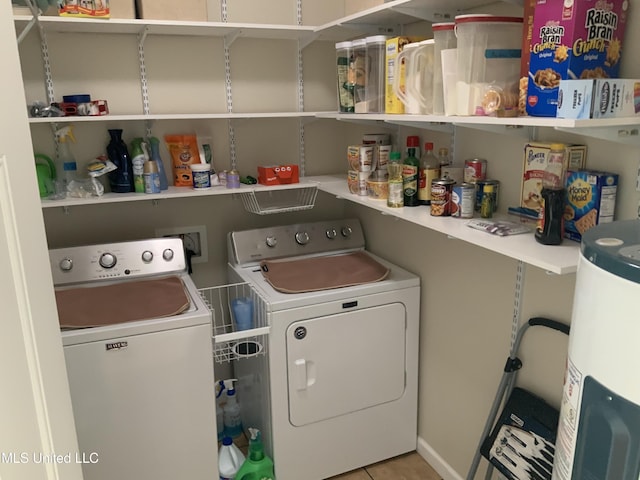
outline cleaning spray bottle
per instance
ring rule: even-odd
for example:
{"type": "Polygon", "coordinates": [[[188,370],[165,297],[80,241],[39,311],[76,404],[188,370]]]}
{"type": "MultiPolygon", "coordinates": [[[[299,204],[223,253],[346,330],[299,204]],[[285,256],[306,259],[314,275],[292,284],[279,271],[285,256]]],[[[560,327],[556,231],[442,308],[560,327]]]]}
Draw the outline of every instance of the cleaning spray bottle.
{"type": "Polygon", "coordinates": [[[217,431],[218,441],[222,440],[224,436],[224,416],[223,412],[224,404],[224,400],[223,393],[225,389],[225,385],[223,379],[218,382],[218,391],[216,395],[216,415],[217,431]]]}
{"type": "Polygon", "coordinates": [[[238,379],[229,379],[225,381],[226,390],[227,389],[226,402],[223,409],[224,431],[224,435],[234,439],[240,436],[243,432],[240,407],[236,396],[236,392],[234,388],[234,383],[238,379]]]}
{"type": "Polygon", "coordinates": [[[74,143],[76,142],[71,125],[68,125],[57,130],[55,134],[58,144],[56,160],[55,164],[57,175],[57,180],[62,183],[62,191],[66,191],[69,183],[77,178],[77,163],[69,145],[68,140],[74,143]]]}
{"type": "Polygon", "coordinates": [[[273,460],[264,454],[264,447],[261,440],[261,432],[257,429],[249,427],[250,437],[248,456],[240,469],[235,476],[235,480],[252,480],[256,479],[263,480],[275,480],[274,467],[273,460]]]}

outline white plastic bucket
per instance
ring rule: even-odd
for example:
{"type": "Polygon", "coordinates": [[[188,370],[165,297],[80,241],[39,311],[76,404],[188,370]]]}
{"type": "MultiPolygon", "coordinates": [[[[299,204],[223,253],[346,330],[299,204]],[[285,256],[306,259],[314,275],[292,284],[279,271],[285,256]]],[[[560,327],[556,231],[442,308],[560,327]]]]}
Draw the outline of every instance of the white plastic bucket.
{"type": "Polygon", "coordinates": [[[518,98],[518,87],[523,26],[523,17],[514,17],[487,15],[461,15],[455,17],[455,26],[458,54],[457,111],[458,115],[490,114],[488,105],[494,105],[495,95],[501,95],[499,103],[504,109],[513,106],[517,112],[518,98]],[[490,89],[490,95],[486,94],[490,89]]]}
{"type": "Polygon", "coordinates": [[[436,23],[432,25],[433,36],[434,40],[434,61],[433,84],[433,115],[441,115],[445,113],[444,106],[444,96],[443,79],[442,60],[441,51],[449,49],[454,49],[457,45],[457,41],[454,30],[455,22],[447,22],[445,23],[436,23]]]}

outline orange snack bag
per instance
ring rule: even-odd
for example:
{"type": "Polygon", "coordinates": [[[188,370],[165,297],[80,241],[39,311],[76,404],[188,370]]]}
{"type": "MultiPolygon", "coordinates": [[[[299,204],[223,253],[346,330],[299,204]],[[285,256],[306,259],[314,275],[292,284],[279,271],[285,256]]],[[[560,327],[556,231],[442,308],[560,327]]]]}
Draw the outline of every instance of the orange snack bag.
{"type": "Polygon", "coordinates": [[[165,142],[171,156],[174,176],[174,186],[193,186],[192,175],[190,165],[200,163],[197,139],[196,135],[164,135],[165,142]]]}

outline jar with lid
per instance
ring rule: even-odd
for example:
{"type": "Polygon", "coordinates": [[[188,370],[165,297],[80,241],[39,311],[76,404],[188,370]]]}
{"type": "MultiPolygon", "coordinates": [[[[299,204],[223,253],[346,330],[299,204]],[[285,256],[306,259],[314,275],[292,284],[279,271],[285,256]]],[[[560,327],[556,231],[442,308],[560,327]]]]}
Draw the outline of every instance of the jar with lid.
{"type": "Polygon", "coordinates": [[[536,240],[540,243],[546,245],[557,245],[561,243],[564,235],[564,220],[563,216],[564,212],[565,190],[564,185],[566,169],[566,149],[564,144],[555,143],[550,145],[550,150],[547,156],[547,163],[542,178],[541,203],[535,235],[536,240]]]}
{"type": "Polygon", "coordinates": [[[402,173],[403,165],[400,160],[401,156],[400,152],[396,151],[391,151],[389,157],[389,162],[387,166],[388,176],[388,191],[387,206],[391,208],[398,208],[404,206],[403,189],[403,180],[402,173]]]}
{"type": "Polygon", "coordinates": [[[365,94],[366,104],[366,111],[369,113],[385,113],[385,66],[386,40],[390,37],[382,35],[377,35],[365,38],[366,44],[365,70],[367,75],[365,94]]]}
{"type": "Polygon", "coordinates": [[[352,48],[350,57],[349,74],[349,83],[353,86],[354,104],[354,111],[357,113],[367,113],[366,94],[367,79],[366,64],[366,39],[357,39],[352,42],[352,48]]]}
{"type": "Polygon", "coordinates": [[[350,113],[354,112],[354,105],[353,86],[349,81],[349,68],[352,45],[351,41],[340,42],[335,44],[336,51],[337,87],[338,111],[342,113],[350,113]]]}

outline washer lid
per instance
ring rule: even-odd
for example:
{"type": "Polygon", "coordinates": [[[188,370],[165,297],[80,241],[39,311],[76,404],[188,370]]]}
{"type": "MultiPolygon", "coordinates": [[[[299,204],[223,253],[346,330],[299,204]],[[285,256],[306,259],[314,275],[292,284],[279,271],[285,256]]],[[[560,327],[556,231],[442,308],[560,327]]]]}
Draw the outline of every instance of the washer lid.
{"type": "Polygon", "coordinates": [[[582,237],[581,252],[588,261],[601,268],[615,275],[640,284],[640,220],[619,221],[597,225],[585,232],[582,237]]]}

